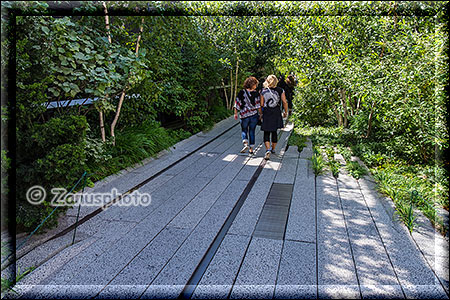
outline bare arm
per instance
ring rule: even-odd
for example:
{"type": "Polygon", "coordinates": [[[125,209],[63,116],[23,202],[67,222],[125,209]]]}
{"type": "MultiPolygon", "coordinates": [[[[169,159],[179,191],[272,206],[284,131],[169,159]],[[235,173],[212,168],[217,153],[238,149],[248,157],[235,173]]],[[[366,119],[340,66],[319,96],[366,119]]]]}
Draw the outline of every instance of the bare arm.
{"type": "Polygon", "coordinates": [[[238,118],[237,102],[235,99],[234,110],[234,119],[237,120],[238,118]]]}
{"type": "Polygon", "coordinates": [[[284,110],[283,117],[287,117],[288,113],[288,104],[286,99],[285,92],[283,92],[281,96],[282,101],[284,110]]]}

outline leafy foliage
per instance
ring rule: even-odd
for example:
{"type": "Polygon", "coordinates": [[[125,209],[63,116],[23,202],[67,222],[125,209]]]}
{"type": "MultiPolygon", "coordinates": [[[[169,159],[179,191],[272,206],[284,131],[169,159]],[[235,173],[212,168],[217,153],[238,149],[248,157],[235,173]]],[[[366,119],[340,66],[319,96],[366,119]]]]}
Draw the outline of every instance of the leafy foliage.
{"type": "MultiPolygon", "coordinates": [[[[31,130],[31,134],[22,136],[23,143],[19,145],[17,153],[16,188],[17,192],[16,211],[16,221],[25,229],[32,229],[40,223],[53,209],[49,204],[52,197],[50,190],[56,187],[70,189],[81,176],[85,168],[85,139],[88,125],[85,116],[69,116],[52,118],[48,123],[35,125],[31,130]],[[47,197],[41,205],[31,205],[26,198],[27,189],[35,185],[41,185],[47,192],[47,197]]],[[[58,214],[63,212],[65,208],[61,207],[46,223],[47,228],[56,225],[58,214]]]]}
{"type": "Polygon", "coordinates": [[[313,154],[311,158],[312,168],[316,176],[322,175],[325,171],[325,167],[326,163],[321,153],[321,151],[319,147],[315,146],[313,148],[313,154]]]}
{"type": "MultiPolygon", "coordinates": [[[[382,193],[392,199],[395,205],[398,216],[402,219],[411,231],[414,227],[415,216],[412,209],[419,209],[442,234],[448,233],[448,225],[444,223],[438,212],[440,206],[448,211],[449,205],[449,197],[448,172],[443,165],[435,164],[411,164],[393,155],[386,155],[384,144],[370,142],[361,138],[351,137],[349,132],[341,128],[311,127],[297,127],[296,131],[303,135],[310,137],[314,144],[315,152],[319,152],[323,146],[329,158],[335,149],[345,158],[347,171],[357,179],[366,175],[367,171],[357,161],[351,161],[352,156],[359,156],[368,167],[377,182],[378,188],[382,193]]],[[[337,165],[335,171],[337,175],[337,165]]]]}
{"type": "MultiPolygon", "coordinates": [[[[224,102],[232,103],[234,95],[224,85],[234,86],[235,91],[250,74],[262,80],[269,74],[285,75],[294,72],[298,82],[294,99],[294,121],[297,128],[314,126],[308,134],[315,145],[332,145],[346,158],[348,171],[356,177],[362,176],[362,169],[350,162],[351,154],[358,155],[370,167],[410,165],[418,172],[433,169],[436,176],[427,176],[425,182],[432,182],[448,195],[448,185],[444,185],[443,151],[448,148],[448,130],[446,126],[446,104],[448,100],[444,87],[448,81],[448,41],[447,20],[448,2],[430,1],[346,1],[206,1],[154,1],[150,3],[108,1],[111,43],[105,25],[104,11],[100,2],[83,2],[74,4],[75,16],[55,17],[56,2],[14,1],[1,6],[18,13],[16,20],[16,117],[18,182],[24,181],[23,187],[35,183],[36,178],[53,179],[61,185],[69,185],[79,171],[87,165],[96,180],[153,154],[182,138],[211,126],[216,121],[229,115],[224,102]],[[118,97],[123,91],[132,96],[125,98],[118,123],[115,147],[110,140],[99,142],[101,110],[107,129],[118,111],[118,97]],[[50,101],[82,99],[96,98],[94,106],[65,106],[48,111],[47,106],[50,101]],[[169,115],[181,121],[185,126],[177,132],[163,130],[157,121],[163,115],[169,115]],[[63,166],[73,166],[74,173],[68,173],[64,182],[63,166]],[[136,16],[126,16],[116,13],[126,9],[136,12],[136,16]],[[139,51],[136,55],[137,36],[141,37],[139,51]],[[53,175],[44,165],[52,166],[56,170],[53,175]]],[[[313,164],[319,173],[324,163],[321,153],[314,153],[313,164]]],[[[329,165],[337,177],[338,165],[331,159],[329,165]]],[[[32,224],[38,217],[18,219],[32,224]]],[[[1,49],[9,50],[10,41],[6,40],[1,49]]],[[[448,201],[439,199],[439,203],[448,209],[448,201]]],[[[291,142],[301,144],[294,136],[291,142]]],[[[425,192],[423,198],[432,203],[425,192]]]]}
{"type": "Polygon", "coordinates": [[[288,145],[290,145],[297,146],[298,151],[301,152],[306,145],[306,137],[302,135],[297,133],[295,129],[290,136],[288,141],[288,145]]]}
{"type": "Polygon", "coordinates": [[[359,179],[365,175],[369,174],[368,173],[367,170],[360,165],[357,161],[347,161],[346,168],[350,175],[357,179],[359,179]]]}

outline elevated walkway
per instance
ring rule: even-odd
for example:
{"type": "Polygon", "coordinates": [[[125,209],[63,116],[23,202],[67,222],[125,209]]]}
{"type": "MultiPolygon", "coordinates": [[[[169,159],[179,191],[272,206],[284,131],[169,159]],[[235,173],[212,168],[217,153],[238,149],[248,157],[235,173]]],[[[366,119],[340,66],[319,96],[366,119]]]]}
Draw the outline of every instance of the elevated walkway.
{"type": "MultiPolygon", "coordinates": [[[[431,298],[448,299],[448,274],[443,266],[448,262],[448,251],[441,237],[422,230],[411,236],[405,226],[394,219],[392,206],[374,190],[374,184],[369,177],[357,180],[343,173],[336,180],[330,173],[315,177],[311,167],[312,146],[309,140],[301,154],[295,146],[286,147],[288,138],[293,128],[290,123],[281,131],[276,154],[265,162],[261,131],[257,128],[257,152],[253,155],[241,154],[240,126],[230,117],[209,132],[199,134],[178,144],[166,153],[140,167],[109,178],[89,192],[107,191],[114,187],[123,193],[155,176],[136,190],[151,195],[151,204],[147,206],[122,206],[118,203],[94,215],[77,228],[77,243],[66,247],[41,265],[17,284],[10,298],[54,299],[58,298],[121,298],[125,299],[174,298],[185,295],[186,284],[198,275],[198,281],[189,296],[193,298],[413,298],[431,298]],[[211,250],[216,243],[217,249],[211,250]]],[[[39,249],[71,239],[71,232],[30,251],[19,263],[24,267],[31,264],[39,249]]],[[[99,207],[87,207],[82,210],[82,217],[89,215],[99,207]]],[[[68,214],[73,219],[75,210],[68,214]]]]}

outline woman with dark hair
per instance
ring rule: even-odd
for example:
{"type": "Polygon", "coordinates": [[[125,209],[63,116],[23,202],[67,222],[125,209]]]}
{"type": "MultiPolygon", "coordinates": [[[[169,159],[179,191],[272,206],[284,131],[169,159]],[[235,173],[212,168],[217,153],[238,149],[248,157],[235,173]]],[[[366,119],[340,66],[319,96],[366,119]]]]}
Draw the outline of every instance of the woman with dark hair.
{"type": "Polygon", "coordinates": [[[281,76],[280,81],[279,81],[277,86],[281,88],[285,91],[286,98],[288,105],[289,110],[289,114],[291,114],[293,106],[293,99],[295,88],[297,84],[296,80],[294,76],[295,75],[290,74],[285,79],[284,76],[281,76]]]}
{"type": "Polygon", "coordinates": [[[277,86],[278,80],[275,75],[269,75],[263,84],[264,88],[261,92],[260,99],[260,104],[263,109],[263,113],[261,129],[264,131],[264,141],[266,149],[266,153],[264,157],[267,161],[269,159],[271,153],[275,153],[275,149],[277,142],[277,130],[284,127],[283,122],[283,118],[286,118],[288,114],[288,106],[284,90],[277,86]],[[281,105],[283,105],[284,111],[282,116],[281,109],[281,105]],[[270,143],[271,140],[272,146],[270,143]]]}
{"type": "Polygon", "coordinates": [[[255,77],[249,77],[244,81],[243,88],[237,95],[234,110],[234,115],[236,120],[239,112],[241,126],[242,132],[241,132],[243,144],[243,149],[239,152],[244,153],[248,150],[250,154],[253,154],[253,151],[255,143],[255,130],[259,119],[262,112],[260,107],[259,94],[256,90],[256,88],[259,82],[255,77]]]}

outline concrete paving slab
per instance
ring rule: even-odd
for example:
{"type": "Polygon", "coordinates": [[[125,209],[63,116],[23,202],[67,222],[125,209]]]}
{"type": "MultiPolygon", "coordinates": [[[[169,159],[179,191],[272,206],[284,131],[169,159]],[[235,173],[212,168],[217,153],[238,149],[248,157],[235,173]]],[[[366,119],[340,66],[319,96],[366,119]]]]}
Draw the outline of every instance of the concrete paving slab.
{"type": "Polygon", "coordinates": [[[22,295],[21,299],[85,299],[89,298],[97,293],[101,290],[102,286],[100,285],[93,285],[86,284],[82,285],[41,285],[36,289],[32,289],[33,293],[22,295]]]}
{"type": "Polygon", "coordinates": [[[400,285],[360,285],[361,292],[363,299],[405,299],[402,289],[400,285]]]}
{"type": "Polygon", "coordinates": [[[211,155],[208,155],[208,152],[201,151],[194,153],[188,157],[187,157],[163,173],[166,175],[170,176],[174,176],[180,173],[188,168],[194,164],[200,159],[204,157],[211,157],[211,155]]]}
{"type": "Polygon", "coordinates": [[[396,275],[389,261],[389,259],[381,242],[378,237],[363,235],[351,235],[350,239],[356,267],[359,281],[363,285],[399,285],[396,275]]]}
{"type": "Polygon", "coordinates": [[[358,186],[357,180],[345,175],[341,175],[338,180],[339,193],[345,218],[353,255],[360,284],[367,285],[382,285],[393,286],[399,284],[394,271],[391,265],[383,244],[359,188],[353,189],[349,189],[349,187],[358,186]]]}
{"type": "Polygon", "coordinates": [[[232,224],[228,233],[244,235],[250,236],[252,234],[258,220],[259,216],[271,187],[271,184],[276,174],[276,170],[270,169],[263,169],[260,174],[248,196],[232,224]]]}
{"type": "MultiPolygon", "coordinates": [[[[18,285],[35,285],[40,283],[44,280],[49,277],[56,272],[70,260],[74,258],[84,251],[88,247],[98,239],[94,237],[93,237],[77,242],[73,245],[69,245],[51,259],[47,261],[40,266],[29,274],[25,278],[18,282],[18,285]]],[[[22,271],[26,269],[21,268],[22,271]]]]}
{"type": "Polygon", "coordinates": [[[228,296],[232,287],[232,285],[219,285],[210,284],[206,285],[199,285],[197,286],[194,294],[191,299],[227,299],[228,296]]]}
{"type": "Polygon", "coordinates": [[[194,299],[226,299],[231,291],[233,283],[235,279],[249,243],[251,237],[232,235],[227,234],[222,242],[215,255],[198,285],[192,297],[194,299]]]}
{"type": "Polygon", "coordinates": [[[382,238],[386,247],[397,274],[402,285],[432,285],[436,284],[436,278],[430,268],[426,264],[422,255],[416,248],[412,247],[411,243],[403,236],[398,236],[391,240],[386,237],[382,238]]]}
{"type": "MultiPolygon", "coordinates": [[[[214,238],[215,234],[213,233],[204,232],[199,235],[195,234],[188,237],[184,244],[180,247],[174,256],[160,273],[150,286],[179,286],[182,288],[172,290],[173,293],[179,293],[177,294],[169,295],[169,297],[178,297],[198,264],[214,238]]],[[[153,290],[150,288],[144,293],[143,298],[147,297],[148,292],[153,290]]]]}
{"type": "Polygon", "coordinates": [[[294,184],[292,183],[294,183],[297,166],[298,159],[296,158],[288,158],[284,157],[282,161],[281,166],[277,173],[276,178],[275,176],[274,183],[294,184]]]}
{"type": "MultiPolygon", "coordinates": [[[[337,181],[329,173],[318,177],[315,184],[309,160],[303,158],[312,155],[311,143],[300,153],[292,146],[284,152],[290,130],[284,130],[280,139],[277,155],[273,155],[264,168],[194,293],[193,298],[400,298],[448,298],[430,266],[437,268],[436,259],[444,260],[446,256],[428,248],[417,249],[417,245],[435,240],[431,231],[424,229],[410,236],[404,225],[393,218],[393,206],[373,192],[374,186],[362,179],[358,181],[342,172],[337,181]],[[273,182],[295,184],[286,229],[286,240],[251,237],[273,182]],[[316,200],[317,204],[317,238],[316,233],[316,200]]],[[[154,201],[150,207],[110,208],[79,227],[79,233],[85,240],[64,250],[34,271],[19,287],[27,294],[46,299],[92,297],[100,292],[97,298],[107,299],[142,298],[177,298],[210,245],[262,159],[263,149],[253,156],[237,154],[241,147],[238,126],[183,161],[169,172],[163,174],[138,190],[150,192],[154,201]]],[[[235,120],[230,120],[208,132],[200,133],[181,143],[164,156],[164,163],[157,160],[121,175],[134,176],[129,182],[118,184],[122,189],[158,170],[173,159],[188,154],[187,150],[196,148],[199,144],[210,140],[235,120]]],[[[96,187],[98,191],[107,188],[115,179],[96,187]]]]}
{"type": "Polygon", "coordinates": [[[147,288],[140,298],[141,299],[177,299],[178,295],[180,295],[183,290],[185,286],[186,285],[177,285],[173,284],[175,285],[152,285],[147,287],[147,288]]]}
{"type": "MultiPolygon", "coordinates": [[[[123,174],[114,175],[113,179],[104,184],[96,183],[95,187],[86,189],[85,193],[89,194],[96,193],[111,193],[112,189],[116,189],[120,195],[150,177],[179,159],[188,154],[184,152],[171,155],[167,155],[159,159],[150,161],[149,163],[134,170],[129,172],[122,172],[123,174]]],[[[83,217],[94,211],[102,205],[98,205],[96,206],[81,206],[80,212],[80,216],[83,217]]],[[[78,212],[78,206],[68,209],[67,215],[76,216],[78,212]]]]}
{"type": "Polygon", "coordinates": [[[137,285],[141,287],[133,291],[133,293],[128,292],[126,295],[133,299],[139,298],[146,288],[153,280],[177,250],[190,233],[190,231],[185,229],[173,228],[167,227],[128,264],[120,272],[102,291],[96,298],[106,298],[125,285],[137,285]]]}
{"type": "Polygon", "coordinates": [[[309,243],[303,243],[292,241],[285,241],[283,247],[276,285],[275,294],[275,298],[295,298],[299,297],[304,298],[317,298],[316,262],[316,245],[309,243]]]}
{"type": "MultiPolygon", "coordinates": [[[[123,216],[130,208],[129,206],[122,206],[123,202],[121,199],[117,204],[115,204],[104,211],[100,214],[100,218],[108,220],[114,220],[118,217],[120,218],[116,220],[139,221],[135,218],[131,219],[123,216]],[[116,210],[119,211],[121,212],[116,212],[116,210]]],[[[161,174],[161,175],[152,180],[147,184],[145,186],[145,193],[152,195],[152,193],[158,190],[162,186],[173,178],[173,175],[169,175],[161,174]]]]}
{"type": "Polygon", "coordinates": [[[373,217],[381,238],[396,272],[402,286],[411,285],[435,285],[438,280],[426,262],[422,254],[415,244],[405,226],[399,222],[393,220],[388,203],[376,193],[374,189],[367,188],[370,183],[366,182],[361,182],[361,190],[373,217]]]}
{"type": "Polygon", "coordinates": [[[318,275],[319,285],[358,285],[355,267],[352,258],[349,246],[347,241],[340,241],[335,239],[334,241],[328,240],[327,241],[318,243],[318,275]]]}
{"type": "Polygon", "coordinates": [[[360,290],[358,285],[318,285],[318,299],[361,299],[361,295],[360,290]]]}
{"type": "MultiPolygon", "coordinates": [[[[122,221],[112,220],[103,220],[97,215],[92,218],[88,221],[78,226],[77,233],[83,233],[87,235],[92,236],[100,237],[104,239],[112,240],[116,240],[122,237],[122,235],[117,233],[123,232],[127,232],[136,226],[137,222],[122,221]]],[[[75,219],[73,222],[75,223],[75,219]]]]}
{"type": "Polygon", "coordinates": [[[289,145],[288,149],[286,150],[284,154],[284,158],[299,158],[300,151],[299,153],[298,148],[297,146],[289,145]]]}
{"type": "Polygon", "coordinates": [[[247,252],[241,267],[230,295],[230,298],[234,299],[237,298],[241,299],[250,297],[267,298],[271,298],[273,297],[277,274],[278,266],[279,265],[283,241],[253,237],[248,248],[247,252]]]}
{"type": "Polygon", "coordinates": [[[428,263],[435,272],[447,294],[449,290],[449,243],[432,225],[428,218],[420,214],[416,214],[417,227],[412,231],[412,237],[418,247],[424,255],[428,263]]]}
{"type": "Polygon", "coordinates": [[[274,299],[317,299],[317,285],[277,285],[275,292],[274,299]]]}
{"type": "Polygon", "coordinates": [[[438,285],[402,285],[404,291],[408,299],[449,299],[448,295],[445,292],[441,285],[437,284],[438,285]]]}
{"type": "Polygon", "coordinates": [[[305,147],[300,154],[299,157],[305,159],[309,159],[311,158],[313,154],[313,150],[311,148],[305,147]]]}
{"type": "MultiPolygon", "coordinates": [[[[51,240],[43,244],[24,255],[19,258],[16,262],[16,266],[17,270],[26,270],[32,267],[36,267],[40,265],[57,254],[62,251],[71,244],[73,239],[73,235],[67,235],[59,239],[51,240]]],[[[89,237],[89,236],[81,233],[76,236],[75,242],[78,242],[89,237]]]]}
{"type": "MultiPolygon", "coordinates": [[[[166,285],[184,285],[188,280],[205,253],[211,244],[215,237],[235,203],[238,199],[240,194],[245,187],[246,182],[242,181],[234,181],[229,187],[223,195],[224,198],[219,198],[214,205],[196,227],[191,234],[181,246],[152,284],[157,286],[166,285]],[[228,209],[228,213],[223,213],[224,208],[223,205],[225,201],[229,201],[228,209]],[[218,211],[222,211],[222,218],[218,218],[218,211]]],[[[181,292],[181,290],[176,289],[171,292],[181,292]]],[[[147,290],[143,297],[147,297],[147,290]]],[[[150,291],[154,290],[150,287],[150,291]]]]}
{"type": "Polygon", "coordinates": [[[263,157],[252,157],[247,163],[239,172],[235,178],[235,179],[240,180],[250,180],[256,171],[258,167],[261,163],[263,159],[263,157]]]}
{"type": "Polygon", "coordinates": [[[102,285],[104,286],[114,278],[139,252],[147,244],[145,240],[134,237],[130,238],[128,236],[120,240],[115,244],[116,248],[111,249],[97,258],[93,263],[87,266],[73,277],[67,281],[67,284],[71,284],[80,285],[88,283],[98,285],[102,285]]]}
{"type": "MultiPolygon", "coordinates": [[[[345,225],[344,219],[342,213],[333,215],[324,215],[319,213],[317,235],[318,257],[318,285],[358,285],[355,267],[345,225]]],[[[317,190],[318,196],[320,190],[317,190]]]]}
{"type": "Polygon", "coordinates": [[[232,294],[230,295],[230,299],[273,299],[273,292],[276,285],[246,285],[242,284],[240,285],[234,285],[233,288],[232,294]]]}
{"type": "Polygon", "coordinates": [[[64,285],[75,275],[84,270],[87,266],[91,264],[108,249],[114,245],[115,245],[115,241],[101,239],[97,239],[96,241],[91,244],[87,247],[75,257],[70,260],[66,263],[56,272],[41,282],[41,284],[48,285],[64,285]]]}
{"type": "Polygon", "coordinates": [[[208,183],[208,182],[200,178],[193,177],[189,185],[184,186],[180,189],[169,199],[163,202],[153,213],[149,215],[140,222],[141,226],[150,228],[156,226],[158,227],[163,226],[163,227],[169,222],[200,192],[208,183]],[[160,225],[158,225],[154,222],[160,222],[160,225]]]}
{"type": "Polygon", "coordinates": [[[151,293],[155,293],[155,289],[151,286],[182,286],[183,288],[170,289],[165,296],[172,297],[178,297],[194,270],[213,241],[215,237],[235,203],[238,199],[240,194],[245,187],[246,181],[234,181],[225,192],[222,197],[218,199],[214,205],[207,213],[187,239],[180,247],[175,254],[160,273],[143,296],[145,298],[151,296],[151,293]],[[225,209],[224,203],[229,200],[228,208],[228,212],[223,213],[225,209]],[[222,216],[218,216],[219,210],[222,211],[222,216]]]}
{"type": "Polygon", "coordinates": [[[209,183],[176,217],[170,224],[170,226],[185,228],[194,228],[224,191],[245,163],[246,158],[242,157],[236,157],[234,162],[230,164],[226,167],[212,180],[209,183]]]}
{"type": "MultiPolygon", "coordinates": [[[[116,210],[113,212],[106,216],[116,219],[140,222],[148,216],[172,195],[176,194],[181,189],[190,188],[185,184],[191,181],[193,176],[199,172],[201,172],[201,168],[206,167],[213,162],[213,158],[202,157],[202,158],[198,160],[198,164],[194,167],[185,170],[174,177],[169,181],[160,186],[157,190],[153,190],[152,184],[147,184],[141,187],[137,192],[150,194],[151,198],[151,204],[145,207],[139,206],[134,206],[124,210],[120,207],[115,207],[109,208],[116,210]]],[[[101,218],[103,211],[100,215],[101,218]]]]}
{"type": "MultiPolygon", "coordinates": [[[[238,154],[233,153],[233,154],[226,152],[217,157],[212,164],[207,167],[201,172],[196,175],[200,177],[208,179],[213,178],[224,169],[224,168],[238,157],[238,154]]],[[[232,152],[238,152],[236,151],[229,151],[232,152]]]]}
{"type": "Polygon", "coordinates": [[[139,285],[135,284],[127,285],[121,284],[119,285],[109,285],[97,295],[94,299],[138,299],[143,293],[147,287],[147,285],[139,285]]]}
{"type": "Polygon", "coordinates": [[[306,171],[310,167],[307,160],[299,159],[295,181],[286,230],[285,238],[288,240],[292,240],[314,242],[316,241],[316,224],[315,183],[314,175],[306,171]]]}
{"type": "Polygon", "coordinates": [[[226,220],[242,194],[248,183],[248,181],[234,180],[226,189],[210,208],[197,226],[196,230],[210,230],[216,228],[218,233],[218,231],[226,220]]]}
{"type": "MultiPolygon", "coordinates": [[[[117,189],[118,193],[122,193],[127,191],[131,188],[147,179],[162,168],[157,167],[152,172],[144,172],[137,174],[132,172],[113,182],[94,191],[97,193],[110,193],[113,187],[117,189]],[[125,188],[124,186],[125,181],[125,188]]],[[[179,173],[175,172],[171,175],[177,175],[180,177],[175,177],[171,185],[161,185],[165,188],[170,187],[173,193],[176,188],[173,184],[175,182],[181,185],[185,182],[179,179],[181,177],[185,177],[190,174],[195,174],[199,172],[206,166],[213,161],[213,158],[203,155],[197,155],[200,157],[196,160],[197,164],[192,164],[192,167],[186,170],[189,166],[184,163],[184,161],[180,163],[181,169],[179,173]]],[[[122,215],[124,216],[118,220],[124,220],[137,221],[140,220],[132,213],[122,213],[131,209],[111,207],[109,214],[115,215],[122,215]],[[115,210],[120,211],[116,214],[114,212],[115,210]],[[130,220],[130,215],[135,217],[130,220]]],[[[83,217],[97,209],[99,206],[82,206],[80,210],[80,217],[83,217]]],[[[142,191],[148,187],[150,194],[155,190],[153,186],[153,181],[142,187],[142,191]]],[[[173,167],[164,173],[170,176],[173,167]]],[[[71,215],[76,215],[76,209],[73,207],[71,215]]]]}
{"type": "Polygon", "coordinates": [[[317,176],[316,181],[316,192],[318,215],[318,219],[327,218],[338,218],[338,219],[342,217],[342,211],[340,205],[339,197],[336,182],[334,178],[331,174],[324,174],[326,175],[317,176]]]}
{"type": "Polygon", "coordinates": [[[300,153],[299,158],[308,159],[312,157],[313,152],[312,143],[310,139],[308,137],[305,143],[307,145],[304,147],[300,153]]]}
{"type": "Polygon", "coordinates": [[[141,223],[124,238],[114,244],[115,248],[108,252],[101,252],[95,259],[90,261],[89,265],[78,266],[78,271],[76,272],[70,267],[68,269],[70,276],[65,277],[64,283],[69,283],[73,284],[86,282],[102,284],[106,284],[127,262],[126,257],[141,249],[169,222],[171,218],[167,219],[168,214],[176,215],[176,209],[174,213],[174,208],[185,205],[206,183],[198,181],[193,181],[192,184],[179,191],[180,192],[169,200],[166,205],[161,207],[154,212],[153,217],[141,223]],[[78,277],[71,278],[77,272],[78,277]],[[178,199],[181,197],[188,197],[183,200],[178,199]],[[97,268],[100,264],[102,268],[97,268]],[[170,209],[171,205],[173,209],[170,209]]]}
{"type": "MultiPolygon", "coordinates": [[[[99,193],[109,192],[112,188],[116,188],[121,194],[153,175],[190,153],[194,149],[209,141],[216,136],[226,130],[236,122],[229,118],[216,124],[212,130],[203,134],[209,137],[206,139],[195,134],[189,138],[179,142],[167,151],[165,150],[156,156],[161,159],[150,158],[143,161],[143,165],[136,164],[136,165],[95,183],[95,187],[91,188],[86,188],[86,193],[94,192],[99,193]]],[[[91,206],[82,206],[80,212],[80,216],[84,217],[99,207],[91,206]]],[[[67,211],[67,215],[76,215],[78,208],[74,207],[67,211]]],[[[214,141],[204,147],[206,148],[217,141],[214,141]]],[[[231,137],[228,132],[222,136],[231,137]]],[[[216,140],[222,141],[222,137],[216,140]]]]}

